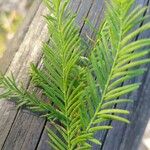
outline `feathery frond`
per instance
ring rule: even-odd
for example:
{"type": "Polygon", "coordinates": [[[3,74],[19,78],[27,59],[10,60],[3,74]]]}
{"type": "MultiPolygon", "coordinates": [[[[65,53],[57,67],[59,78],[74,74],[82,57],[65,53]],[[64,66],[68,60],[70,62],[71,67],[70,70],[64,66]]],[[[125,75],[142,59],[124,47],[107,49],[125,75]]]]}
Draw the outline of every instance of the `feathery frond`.
{"type": "MultiPolygon", "coordinates": [[[[87,79],[89,82],[88,90],[87,94],[91,96],[87,100],[85,103],[88,105],[87,109],[82,109],[86,112],[83,112],[84,121],[86,122],[84,129],[87,133],[91,133],[94,128],[94,132],[99,131],[104,122],[111,120],[115,120],[127,123],[130,122],[123,116],[129,114],[129,112],[125,110],[115,108],[114,106],[115,104],[131,102],[133,101],[128,99],[123,99],[122,96],[137,89],[140,85],[140,83],[128,83],[129,80],[144,73],[145,69],[139,68],[140,65],[150,62],[150,59],[145,57],[149,52],[149,48],[147,48],[150,44],[150,39],[140,39],[134,42],[134,39],[138,34],[142,32],[150,29],[150,24],[149,22],[142,26],[138,28],[135,27],[147,18],[147,15],[144,19],[142,14],[146,11],[147,7],[137,6],[134,10],[130,11],[134,2],[135,1],[125,0],[124,1],[118,0],[113,0],[109,3],[106,2],[107,9],[106,18],[105,22],[99,31],[96,44],[91,54],[90,59],[91,64],[88,71],[87,75],[87,79]],[[139,51],[144,48],[146,50],[139,51]],[[125,81],[127,83],[122,86],[125,81]]],[[[106,127],[105,129],[110,129],[106,127]]]]}
{"type": "Polygon", "coordinates": [[[80,118],[80,109],[81,100],[80,98],[84,90],[84,83],[79,81],[81,76],[82,70],[79,65],[79,59],[81,55],[82,51],[80,49],[80,43],[79,30],[75,27],[74,23],[75,17],[66,11],[69,1],[52,0],[54,1],[46,1],[46,3],[49,7],[51,14],[46,16],[49,32],[51,35],[49,44],[44,44],[43,50],[44,56],[44,68],[41,72],[33,66],[32,68],[33,80],[35,83],[43,89],[44,93],[53,103],[53,107],[59,114],[59,118],[54,114],[56,118],[60,122],[61,126],[55,124],[54,126],[59,132],[62,135],[61,138],[54,133],[50,128],[49,131],[49,136],[52,141],[51,146],[57,149],[69,149],[69,150],[73,149],[82,141],[83,137],[81,139],[80,134],[81,123],[80,118]]]}
{"type": "Polygon", "coordinates": [[[135,0],[112,0],[108,3],[106,0],[107,11],[106,9],[105,21],[99,29],[95,44],[88,58],[81,55],[85,53],[82,48],[81,40],[78,29],[75,25],[75,20],[76,16],[71,14],[67,9],[69,0],[45,0],[45,3],[50,12],[46,17],[45,15],[49,31],[50,39],[48,43],[43,44],[43,69],[38,69],[33,63],[31,66],[31,74],[33,84],[42,90],[44,96],[48,99],[49,103],[48,103],[37,97],[35,93],[26,90],[16,82],[13,76],[11,78],[0,75],[0,88],[4,89],[0,95],[0,99],[14,97],[19,107],[25,105],[33,111],[40,112],[50,121],[53,127],[52,129],[48,129],[48,133],[50,140],[50,144],[53,149],[60,150],[71,150],[92,149],[92,143],[101,145],[100,141],[93,136],[97,131],[113,129],[111,125],[104,125],[105,121],[114,120],[126,123],[130,122],[124,116],[129,114],[129,111],[114,107],[116,104],[132,102],[132,100],[121,97],[137,89],[140,85],[140,83],[129,83],[128,81],[144,73],[146,69],[138,68],[142,65],[150,62],[150,59],[144,57],[149,53],[150,39],[140,39],[136,41],[133,39],[140,33],[150,29],[150,24],[149,22],[137,28],[137,24],[138,26],[150,16],[143,17],[143,13],[147,10],[147,7],[138,6],[133,10],[131,10],[135,0]]]}

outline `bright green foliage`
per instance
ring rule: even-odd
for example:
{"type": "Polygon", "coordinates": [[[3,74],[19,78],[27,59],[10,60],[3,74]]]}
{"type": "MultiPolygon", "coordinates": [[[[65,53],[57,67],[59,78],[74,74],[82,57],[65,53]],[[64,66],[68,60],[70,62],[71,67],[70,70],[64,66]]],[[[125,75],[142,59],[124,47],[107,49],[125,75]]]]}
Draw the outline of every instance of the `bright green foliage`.
{"type": "Polygon", "coordinates": [[[67,11],[69,0],[45,0],[46,5],[50,12],[49,15],[45,17],[47,21],[50,37],[49,42],[43,45],[43,49],[44,59],[43,57],[44,68],[41,70],[33,65],[31,67],[32,82],[42,89],[43,93],[49,101],[49,103],[47,103],[37,97],[35,93],[31,93],[23,89],[23,87],[18,85],[13,77],[11,78],[0,75],[0,85],[3,89],[4,92],[0,95],[0,98],[17,97],[16,101],[19,107],[25,105],[33,111],[41,112],[43,116],[47,117],[53,126],[53,129],[48,129],[48,133],[50,140],[50,144],[53,149],[60,150],[71,150],[92,149],[92,143],[101,144],[99,140],[94,138],[94,134],[99,131],[112,129],[112,126],[104,125],[105,121],[114,120],[127,123],[130,123],[124,116],[129,114],[129,111],[113,107],[117,104],[132,102],[132,100],[122,98],[122,96],[137,89],[140,84],[138,83],[128,83],[129,80],[144,73],[145,69],[139,69],[140,65],[150,62],[150,58],[146,59],[145,56],[149,53],[150,39],[141,39],[135,42],[134,39],[139,33],[150,29],[150,22],[137,29],[135,27],[148,17],[143,17],[143,13],[146,11],[147,7],[137,6],[134,10],[130,11],[135,0],[112,0],[108,3],[106,2],[107,9],[105,18],[105,22],[99,29],[96,42],[91,51],[89,58],[83,57],[82,54],[81,39],[79,35],[79,31],[74,23],[76,17],[67,11]],[[146,47],[146,50],[140,50],[146,47]],[[127,84],[123,85],[124,81],[127,84]]]}
{"type": "Polygon", "coordinates": [[[146,70],[138,67],[143,64],[150,63],[150,58],[145,58],[143,57],[149,53],[149,49],[139,51],[145,47],[150,46],[150,39],[140,39],[134,42],[134,38],[140,33],[146,30],[150,29],[150,22],[137,29],[135,28],[137,24],[141,23],[143,15],[147,8],[145,7],[138,6],[133,10],[131,11],[132,4],[134,3],[134,0],[127,0],[123,1],[111,0],[111,4],[106,2],[107,9],[105,22],[100,29],[95,46],[91,54],[90,59],[91,65],[87,75],[87,78],[89,82],[89,87],[87,88],[89,98],[84,102],[89,106],[84,109],[83,116],[85,124],[84,125],[84,129],[87,133],[95,132],[101,129],[101,124],[109,120],[117,120],[122,122],[129,123],[129,121],[123,117],[118,115],[130,114],[128,111],[114,108],[113,105],[121,103],[132,102],[131,100],[120,98],[124,95],[135,90],[139,87],[140,83],[132,83],[126,82],[131,79],[142,74],[146,70]],[[122,86],[125,81],[126,84],[122,86]]]}
{"type": "Polygon", "coordinates": [[[80,56],[81,55],[79,31],[75,28],[74,23],[75,16],[73,16],[66,12],[68,1],[61,2],[60,0],[54,0],[51,2],[46,0],[46,3],[51,13],[50,15],[46,16],[49,32],[51,35],[49,44],[44,44],[43,50],[44,56],[44,67],[45,67],[44,71],[40,71],[33,66],[32,71],[33,81],[39,86],[43,89],[45,95],[53,102],[53,106],[51,111],[51,118],[47,118],[49,119],[54,118],[60,120],[61,126],[54,123],[54,126],[62,136],[60,137],[54,134],[53,130],[49,129],[49,136],[52,141],[51,146],[55,149],[67,149],[69,150],[74,149],[79,142],[75,143],[76,139],[80,136],[81,121],[80,120],[80,105],[81,101],[80,98],[84,90],[84,82],[77,82],[81,76],[82,71],[78,65],[80,56]]]}

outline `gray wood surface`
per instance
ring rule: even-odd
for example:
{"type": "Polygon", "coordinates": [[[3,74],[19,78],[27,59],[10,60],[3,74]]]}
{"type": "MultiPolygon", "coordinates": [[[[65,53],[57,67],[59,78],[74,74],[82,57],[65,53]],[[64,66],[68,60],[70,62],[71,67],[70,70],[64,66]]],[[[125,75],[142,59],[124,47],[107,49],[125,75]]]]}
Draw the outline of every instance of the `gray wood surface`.
{"type": "MultiPolygon", "coordinates": [[[[36,0],[27,16],[23,25],[19,30],[4,55],[0,60],[0,70],[7,75],[9,75],[11,71],[19,82],[20,79],[28,90],[32,90],[33,88],[32,84],[30,84],[30,79],[28,75],[29,67],[31,62],[35,63],[37,66],[41,67],[42,61],[42,51],[41,53],[42,42],[48,41],[48,37],[46,25],[42,15],[47,13],[47,11],[41,2],[41,0],[36,0]]],[[[39,118],[38,114],[35,114],[25,109],[21,109],[17,110],[14,103],[9,101],[0,101],[0,149],[5,150],[46,150],[50,149],[47,144],[48,138],[46,131],[46,126],[50,127],[49,123],[45,119],[39,118]]],[[[132,113],[130,117],[132,124],[128,125],[123,124],[114,122],[108,122],[116,127],[112,130],[107,132],[101,132],[95,135],[105,143],[100,147],[94,146],[93,150],[137,150],[138,145],[140,141],[149,117],[150,115],[150,103],[148,102],[150,97],[149,93],[150,87],[149,85],[150,79],[149,75],[150,67],[149,65],[149,69],[142,77],[135,79],[142,82],[140,89],[136,92],[127,97],[132,97],[135,101],[134,105],[130,105],[116,106],[119,107],[128,108],[132,113]]],[[[77,14],[77,18],[76,22],[80,29],[80,34],[88,41],[87,37],[94,38],[94,34],[85,22],[85,18],[89,19],[95,28],[99,28],[98,27],[103,18],[104,10],[104,0],[72,0],[68,8],[77,14]]],[[[150,5],[148,0],[137,0],[137,4],[138,3],[145,5],[150,5]]],[[[150,37],[150,33],[146,32],[146,33],[140,35],[136,38],[145,37],[150,37]]],[[[37,93],[40,97],[40,92],[38,89],[37,93]]]]}
{"type": "MultiPolygon", "coordinates": [[[[131,124],[127,125],[127,124],[112,122],[110,123],[115,127],[113,130],[109,131],[105,134],[103,147],[101,148],[104,150],[109,150],[107,149],[116,150],[137,150],[139,145],[146,126],[148,121],[150,117],[150,96],[149,92],[150,88],[149,86],[150,80],[149,73],[150,69],[150,65],[147,65],[148,69],[148,71],[141,77],[139,77],[130,82],[135,82],[134,80],[136,80],[142,83],[140,88],[135,92],[131,94],[128,95],[127,98],[135,100],[133,104],[121,105],[116,106],[116,107],[130,110],[131,114],[130,114],[128,119],[131,121],[131,124]],[[114,136],[115,134],[115,138],[113,138],[114,136]],[[109,144],[112,143],[114,144],[109,144]]],[[[143,38],[150,38],[150,31],[147,31],[137,36],[136,39],[143,38]]],[[[139,4],[144,5],[142,6],[149,5],[150,7],[150,1],[148,0],[137,0],[137,4],[139,4]]],[[[149,10],[145,13],[149,14],[150,13],[149,10]]]]}

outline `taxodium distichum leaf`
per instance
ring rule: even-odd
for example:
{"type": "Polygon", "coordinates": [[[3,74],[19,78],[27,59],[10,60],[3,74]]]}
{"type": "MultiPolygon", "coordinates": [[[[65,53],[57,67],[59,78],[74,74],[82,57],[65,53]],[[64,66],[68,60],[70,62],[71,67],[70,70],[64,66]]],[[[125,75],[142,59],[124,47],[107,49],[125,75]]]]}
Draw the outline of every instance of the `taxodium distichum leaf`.
{"type": "Polygon", "coordinates": [[[45,18],[48,26],[50,39],[48,43],[43,44],[43,69],[38,69],[33,63],[31,66],[31,72],[32,82],[42,90],[43,94],[48,100],[50,102],[44,102],[41,98],[37,97],[35,93],[27,91],[22,85],[17,83],[12,75],[11,77],[0,75],[0,87],[3,89],[0,95],[0,99],[15,97],[19,108],[24,105],[32,110],[32,111],[41,112],[42,116],[47,118],[53,128],[47,129],[50,140],[49,143],[53,149],[60,150],[72,150],[91,149],[93,144],[93,143],[101,145],[101,141],[93,136],[99,131],[112,129],[113,127],[104,123],[107,121],[114,120],[126,123],[130,121],[123,116],[129,115],[129,111],[116,108],[113,105],[132,102],[132,100],[123,98],[121,97],[137,89],[140,85],[140,83],[130,83],[125,81],[132,80],[131,79],[144,73],[145,68],[138,68],[142,65],[150,62],[150,59],[145,57],[149,53],[150,39],[144,39],[134,40],[137,35],[145,31],[150,29],[150,23],[148,22],[137,28],[135,27],[149,17],[147,16],[143,17],[143,15],[147,9],[147,7],[137,6],[133,10],[134,0],[114,0],[106,1],[106,10],[103,24],[99,28],[95,42],[94,47],[89,46],[90,51],[87,57],[85,56],[86,50],[83,49],[83,44],[82,39],[79,34],[79,30],[75,24],[76,15],[74,15],[67,10],[70,0],[45,0],[45,3],[50,13],[45,18]],[[126,82],[128,84],[122,84],[126,82]]]}

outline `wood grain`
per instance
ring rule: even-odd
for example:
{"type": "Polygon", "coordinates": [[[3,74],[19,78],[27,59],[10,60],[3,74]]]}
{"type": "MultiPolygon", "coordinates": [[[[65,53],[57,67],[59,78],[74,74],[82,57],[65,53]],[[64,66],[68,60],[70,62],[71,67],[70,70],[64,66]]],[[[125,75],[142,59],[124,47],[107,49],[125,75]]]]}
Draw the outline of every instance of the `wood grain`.
{"type": "MultiPolygon", "coordinates": [[[[134,101],[134,103],[132,104],[119,105],[115,107],[120,108],[130,110],[131,113],[128,118],[131,122],[132,123],[128,125],[126,124],[115,122],[111,122],[111,125],[114,126],[113,130],[111,130],[105,133],[104,139],[104,143],[102,147],[100,148],[103,150],[109,150],[107,149],[116,150],[137,150],[144,132],[146,126],[150,116],[150,108],[149,110],[150,105],[149,100],[150,96],[148,92],[149,90],[149,88],[147,84],[150,82],[149,79],[149,75],[150,75],[148,71],[142,76],[134,79],[129,82],[136,82],[138,81],[142,83],[141,87],[135,92],[131,94],[127,95],[126,99],[127,98],[135,100],[134,101]]],[[[143,38],[150,38],[150,31],[147,31],[137,36],[136,39],[143,38]]],[[[137,0],[136,2],[137,4],[136,5],[140,4],[144,6],[149,5],[149,0],[137,0]]],[[[148,70],[150,69],[150,67],[148,64],[148,70]]],[[[148,11],[147,14],[149,13],[148,11]]]]}
{"type": "MultiPolygon", "coordinates": [[[[41,50],[42,46],[42,42],[44,42],[48,40],[47,28],[44,20],[42,15],[47,13],[47,11],[41,2],[41,0],[37,0],[32,9],[29,13],[25,22],[16,35],[12,42],[10,46],[0,61],[0,70],[7,75],[9,75],[11,71],[14,75],[17,81],[22,81],[28,90],[32,90],[34,88],[30,82],[30,77],[28,76],[28,72],[30,67],[30,63],[32,62],[40,67],[42,62],[42,54],[41,50]]],[[[23,109],[17,110],[14,103],[10,101],[0,101],[0,149],[5,150],[48,150],[50,149],[47,142],[48,138],[46,130],[46,126],[51,127],[47,120],[39,118],[38,114],[31,113],[30,111],[23,109]]],[[[143,82],[142,83],[141,88],[136,92],[127,97],[132,97],[135,101],[134,105],[129,105],[117,106],[119,107],[126,108],[135,113],[130,114],[131,125],[127,125],[116,122],[110,122],[115,128],[108,132],[101,132],[95,135],[101,140],[104,141],[102,146],[100,147],[94,145],[93,149],[96,150],[102,149],[103,150],[136,150],[150,115],[150,106],[148,101],[150,97],[148,93],[150,89],[149,83],[150,81],[149,70],[143,75],[145,76],[135,79],[143,82]]],[[[68,8],[70,10],[77,14],[76,24],[80,27],[80,33],[85,39],[85,40],[89,41],[88,37],[92,38],[96,37],[93,32],[85,22],[85,18],[88,18],[93,25],[94,28],[98,28],[100,23],[103,19],[104,11],[104,0],[72,0],[68,8]]],[[[148,5],[149,0],[137,0],[137,3],[140,3],[144,5],[148,5]]],[[[138,38],[143,37],[149,37],[150,33],[146,32],[146,33],[139,35],[138,38]]],[[[40,95],[40,92],[37,91],[37,94],[40,95]]]]}
{"type": "MultiPolygon", "coordinates": [[[[40,5],[33,20],[32,21],[27,32],[24,36],[25,36],[23,41],[20,45],[12,60],[10,65],[9,66],[6,74],[8,75],[12,71],[14,75],[16,79],[16,80],[23,81],[24,85],[28,87],[30,79],[28,75],[29,67],[31,62],[38,63],[41,58],[42,55],[41,50],[42,45],[42,41],[46,41],[48,38],[47,34],[47,30],[45,22],[42,16],[46,8],[42,5],[40,5]]],[[[4,127],[8,130],[0,130],[0,135],[4,136],[3,137],[0,147],[3,149],[10,149],[9,145],[11,145],[11,149],[16,149],[15,145],[17,145],[18,147],[19,141],[16,140],[14,144],[12,139],[13,139],[17,136],[16,133],[17,132],[21,131],[18,125],[18,129],[14,126],[15,122],[19,123],[18,114],[17,116],[18,111],[14,108],[14,104],[9,102],[8,101],[9,105],[6,103],[0,102],[0,105],[3,105],[4,108],[7,107],[8,111],[7,115],[3,116],[3,114],[0,114],[0,117],[5,117],[6,123],[5,121],[1,127],[4,128],[4,127]],[[14,127],[16,130],[14,130],[13,131],[14,127]],[[8,125],[8,121],[10,122],[8,125]]],[[[23,134],[19,134],[21,135],[17,137],[21,140],[27,133],[23,134]]],[[[30,115],[30,118],[33,118],[33,115],[30,115]]],[[[37,117],[35,120],[40,121],[37,117]]],[[[26,128],[27,132],[28,130],[28,125],[26,128]]],[[[30,123],[30,120],[27,122],[30,123]]],[[[26,146],[28,145],[27,143],[26,146]]]]}
{"type": "Polygon", "coordinates": [[[22,26],[19,28],[16,34],[12,40],[10,41],[7,47],[7,49],[4,53],[2,57],[1,59],[0,57],[0,71],[4,73],[5,73],[9,66],[9,65],[11,62],[17,50],[19,49],[20,45],[24,39],[25,36],[34,17],[37,11],[40,4],[41,4],[41,0],[35,0],[37,1],[33,3],[23,22],[22,26]]]}

